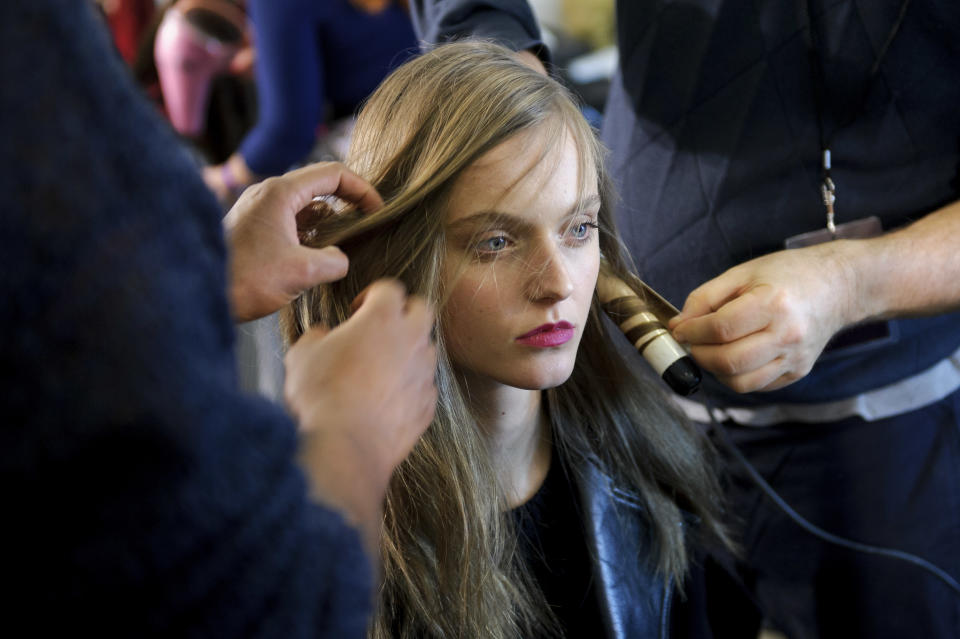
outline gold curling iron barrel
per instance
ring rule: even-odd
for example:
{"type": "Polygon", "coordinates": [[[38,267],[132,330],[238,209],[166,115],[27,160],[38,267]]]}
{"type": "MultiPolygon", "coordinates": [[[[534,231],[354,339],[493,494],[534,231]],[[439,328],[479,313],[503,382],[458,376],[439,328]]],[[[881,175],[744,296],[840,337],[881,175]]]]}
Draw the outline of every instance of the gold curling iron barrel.
{"type": "Polygon", "coordinates": [[[700,370],[689,355],[674,339],[651,309],[650,305],[639,298],[636,292],[620,279],[601,269],[597,287],[597,292],[602,308],[646,360],[670,387],[679,394],[685,396],[696,391],[701,380],[700,370]]]}

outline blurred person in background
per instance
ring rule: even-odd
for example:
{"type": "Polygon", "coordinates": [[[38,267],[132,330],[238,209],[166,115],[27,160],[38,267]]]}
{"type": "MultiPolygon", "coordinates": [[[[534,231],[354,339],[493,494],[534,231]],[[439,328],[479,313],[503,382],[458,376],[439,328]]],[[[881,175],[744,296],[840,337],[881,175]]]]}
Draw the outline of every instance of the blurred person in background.
{"type": "Polygon", "coordinates": [[[305,159],[317,142],[319,135],[330,134],[348,136],[350,126],[331,124],[345,118],[351,119],[360,104],[389,72],[418,51],[412,25],[404,3],[373,0],[331,0],[323,2],[300,0],[248,0],[247,5],[251,20],[256,54],[257,122],[235,152],[222,164],[207,167],[203,173],[205,181],[223,203],[229,204],[243,188],[263,177],[279,174],[305,159]]]}

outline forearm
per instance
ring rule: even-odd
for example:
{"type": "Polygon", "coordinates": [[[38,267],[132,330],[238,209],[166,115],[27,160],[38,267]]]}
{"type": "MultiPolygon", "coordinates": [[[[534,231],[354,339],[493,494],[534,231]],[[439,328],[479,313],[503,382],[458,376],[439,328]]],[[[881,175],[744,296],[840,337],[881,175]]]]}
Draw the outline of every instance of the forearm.
{"type": "Polygon", "coordinates": [[[228,204],[234,201],[239,194],[249,185],[260,180],[261,177],[252,172],[240,152],[234,152],[223,164],[207,166],[203,170],[203,179],[207,186],[217,197],[221,204],[228,204]]]}
{"type": "Polygon", "coordinates": [[[258,120],[241,144],[239,152],[252,172],[261,175],[279,175],[308,154],[315,138],[314,133],[322,112],[324,78],[320,47],[317,41],[317,24],[312,12],[304,8],[304,3],[293,1],[257,0],[248,4],[253,22],[257,51],[256,78],[257,86],[258,120]]]}
{"type": "Polygon", "coordinates": [[[850,323],[872,318],[936,314],[960,307],[960,200],[931,213],[907,227],[870,240],[844,242],[842,258],[852,274],[851,286],[854,305],[850,323]]]}

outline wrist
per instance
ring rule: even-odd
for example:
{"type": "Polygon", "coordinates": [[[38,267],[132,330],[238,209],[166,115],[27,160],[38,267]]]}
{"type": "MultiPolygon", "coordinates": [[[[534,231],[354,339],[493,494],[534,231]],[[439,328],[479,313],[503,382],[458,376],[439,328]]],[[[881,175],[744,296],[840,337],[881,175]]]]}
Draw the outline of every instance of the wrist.
{"type": "Polygon", "coordinates": [[[842,284],[841,288],[845,291],[845,304],[841,315],[844,327],[883,316],[886,310],[882,295],[883,289],[882,282],[888,277],[883,271],[882,260],[877,260],[876,240],[855,240],[838,240],[825,245],[833,248],[833,268],[842,284]]]}
{"type": "Polygon", "coordinates": [[[235,323],[245,323],[257,319],[262,316],[255,313],[247,302],[251,298],[247,287],[236,284],[230,284],[228,288],[228,296],[232,318],[235,323]]]}
{"type": "Polygon", "coordinates": [[[223,220],[223,226],[228,248],[228,272],[227,293],[231,316],[235,323],[243,323],[257,318],[251,311],[249,301],[253,299],[251,295],[251,286],[246,275],[249,270],[245,265],[243,247],[238,247],[236,235],[236,221],[233,208],[223,220]]]}
{"type": "Polygon", "coordinates": [[[311,498],[339,511],[349,523],[360,531],[368,552],[373,557],[377,557],[382,520],[383,504],[390,476],[389,472],[384,473],[374,457],[370,455],[348,434],[331,433],[316,429],[302,433],[298,458],[309,482],[311,498]]]}
{"type": "Polygon", "coordinates": [[[230,162],[226,162],[220,166],[220,180],[228,191],[234,194],[239,194],[239,193],[245,185],[242,185],[235,176],[232,168],[230,162]]]}
{"type": "Polygon", "coordinates": [[[257,177],[249,168],[243,156],[238,153],[234,153],[220,166],[220,178],[225,187],[234,195],[238,195],[248,186],[257,181],[257,177]]]}

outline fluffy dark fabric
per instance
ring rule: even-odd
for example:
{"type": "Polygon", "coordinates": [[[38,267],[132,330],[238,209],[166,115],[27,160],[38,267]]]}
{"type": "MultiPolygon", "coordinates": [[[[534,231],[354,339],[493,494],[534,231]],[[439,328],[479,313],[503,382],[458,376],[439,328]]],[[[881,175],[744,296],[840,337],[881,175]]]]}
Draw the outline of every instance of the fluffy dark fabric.
{"type": "Polygon", "coordinates": [[[356,533],[335,513],[307,501],[304,480],[294,464],[296,429],[278,408],[237,391],[232,329],[225,293],[225,250],[217,205],[172,134],[133,87],[90,3],[76,0],[15,0],[0,3],[0,210],[0,307],[3,427],[0,431],[0,469],[5,628],[29,627],[31,637],[88,629],[98,636],[360,636],[369,610],[370,572],[356,533]]]}

